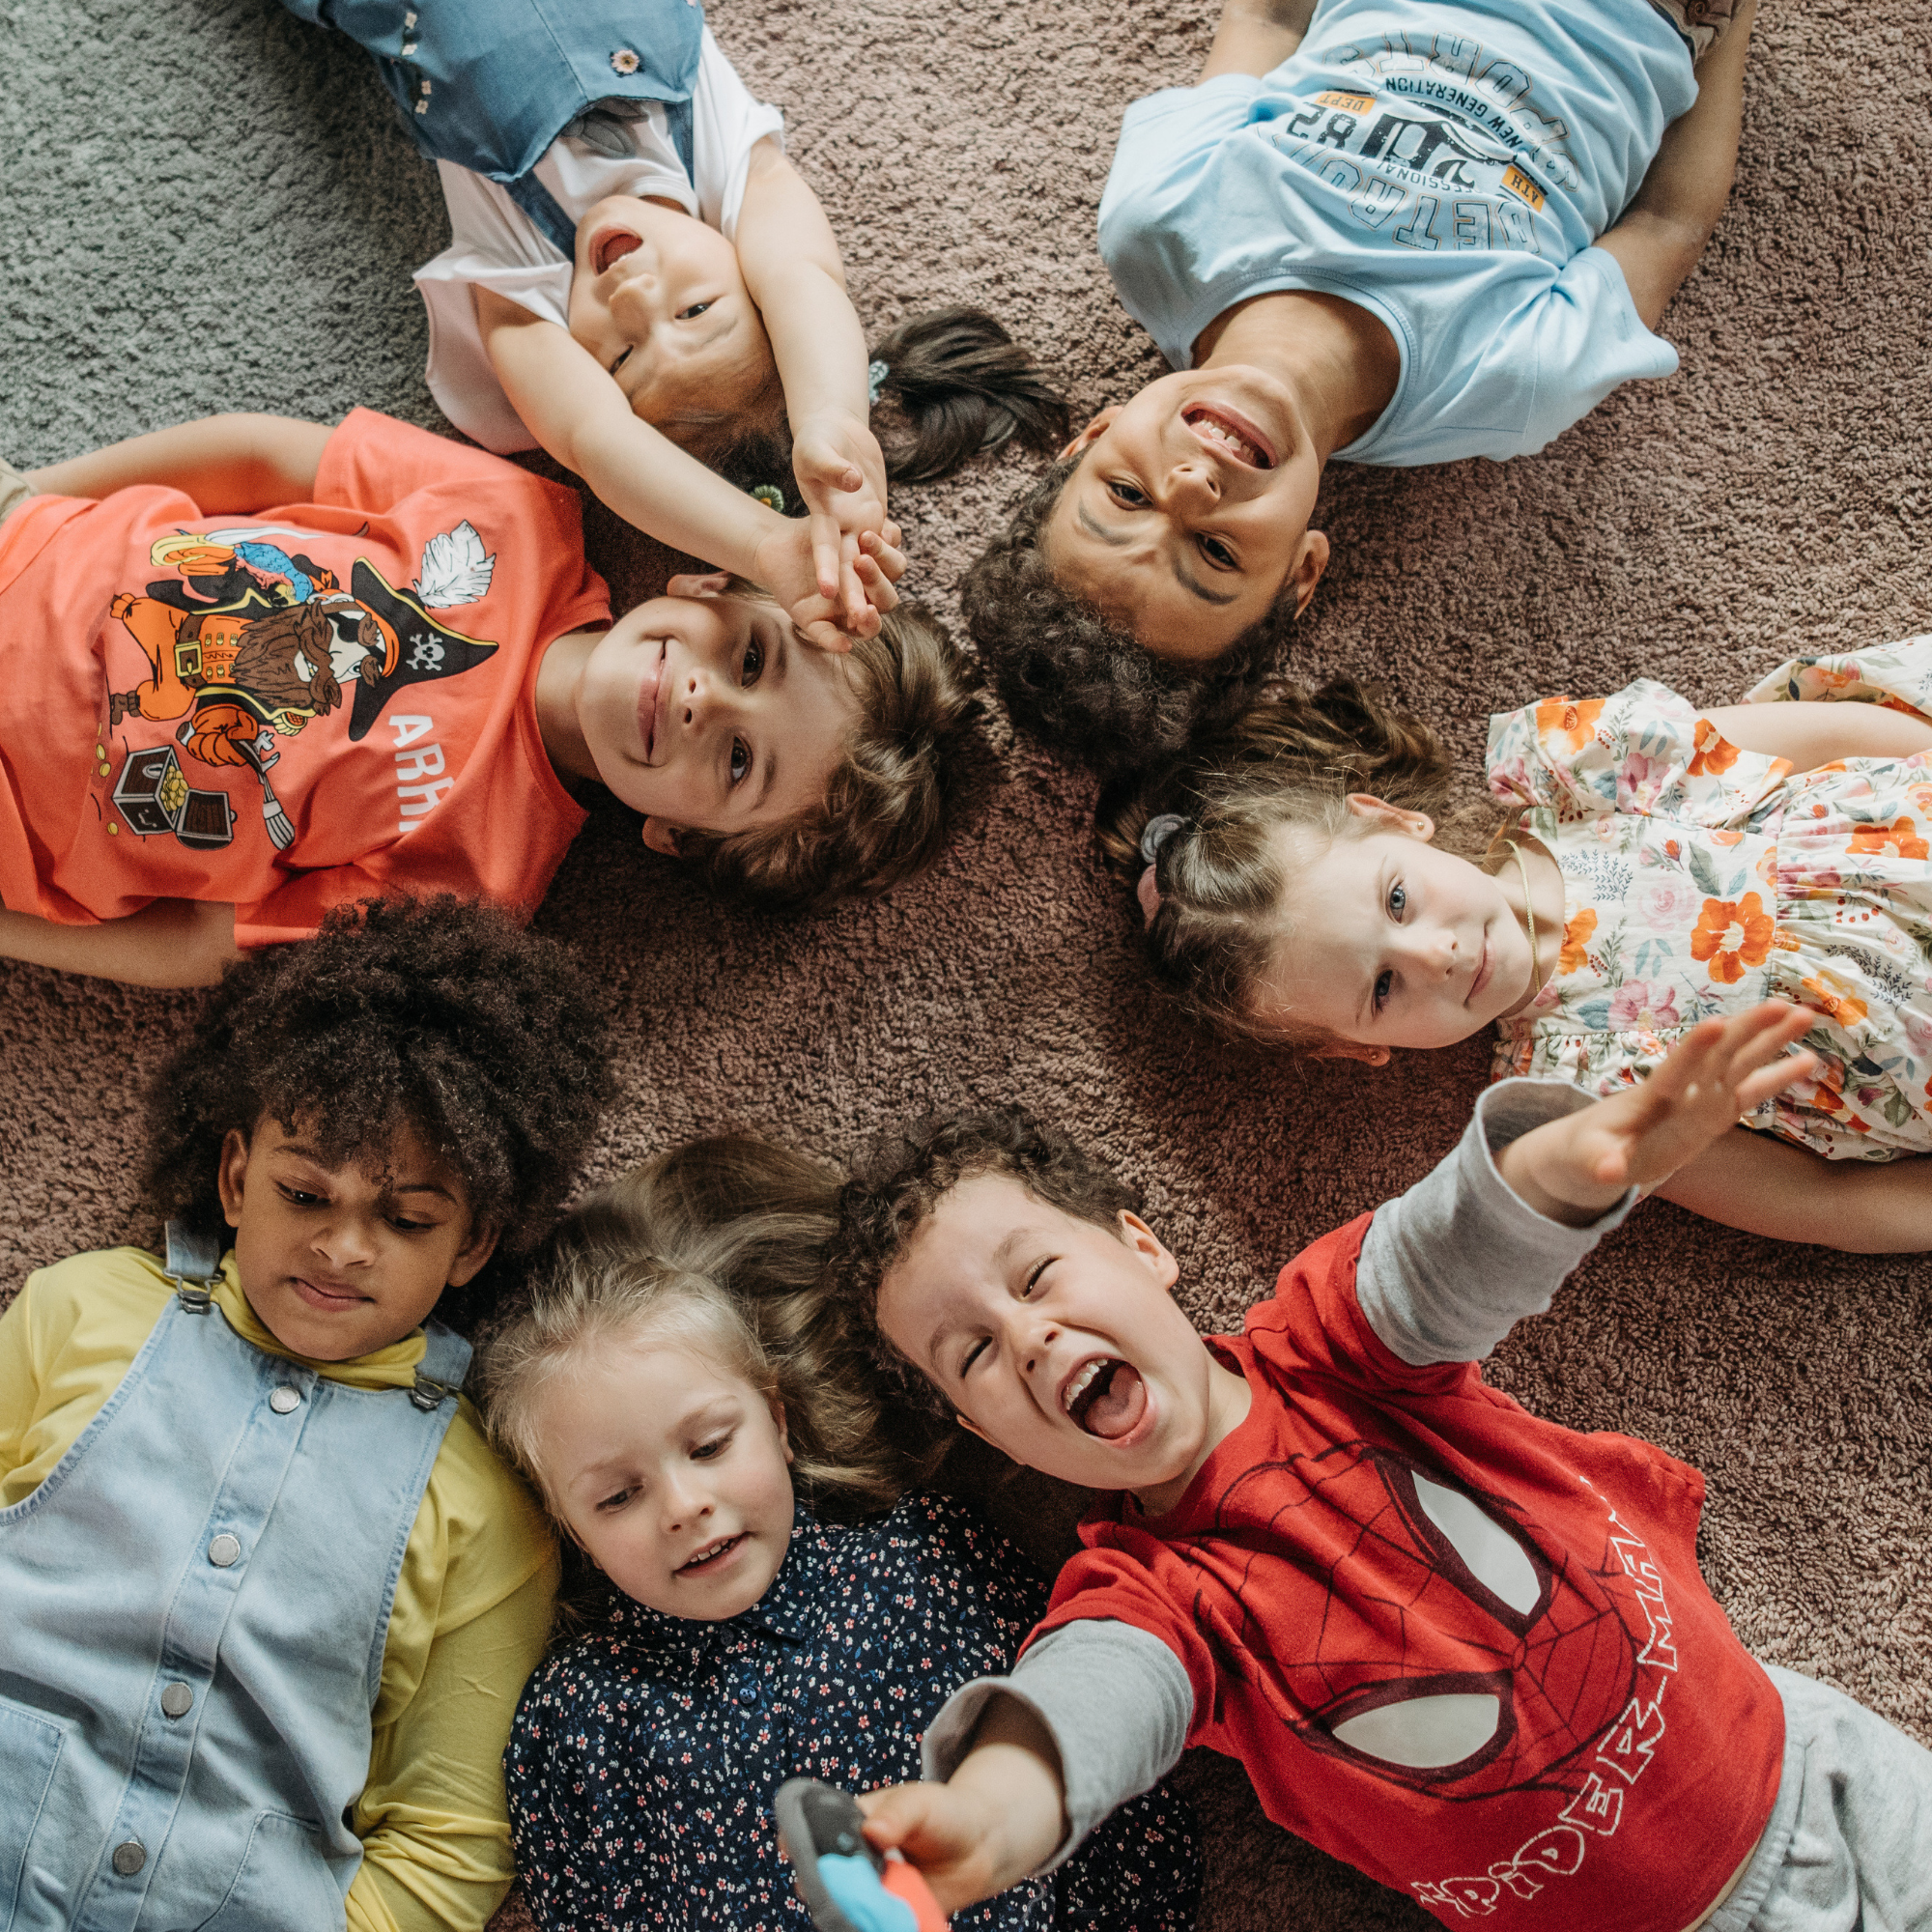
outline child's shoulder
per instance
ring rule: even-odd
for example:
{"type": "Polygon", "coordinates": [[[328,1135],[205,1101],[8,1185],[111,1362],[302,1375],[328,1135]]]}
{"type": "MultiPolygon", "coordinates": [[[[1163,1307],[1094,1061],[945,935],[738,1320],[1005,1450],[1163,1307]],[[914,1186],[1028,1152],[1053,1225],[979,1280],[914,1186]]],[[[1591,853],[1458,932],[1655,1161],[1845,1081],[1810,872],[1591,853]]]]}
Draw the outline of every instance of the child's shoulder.
{"type": "Polygon", "coordinates": [[[81,1333],[94,1338],[98,1346],[132,1345],[129,1353],[136,1352],[175,1289],[158,1256],[132,1245],[84,1252],[33,1272],[23,1284],[18,1299],[22,1318],[28,1321],[38,1347],[60,1348],[81,1333]]]}
{"type": "Polygon", "coordinates": [[[429,1529],[440,1553],[444,1584],[438,1623],[446,1628],[458,1625],[502,1599],[507,1591],[554,1562],[555,1546],[547,1518],[525,1484],[490,1444],[480,1415],[466,1395],[444,1436],[424,1496],[423,1513],[434,1520],[429,1529]]]}

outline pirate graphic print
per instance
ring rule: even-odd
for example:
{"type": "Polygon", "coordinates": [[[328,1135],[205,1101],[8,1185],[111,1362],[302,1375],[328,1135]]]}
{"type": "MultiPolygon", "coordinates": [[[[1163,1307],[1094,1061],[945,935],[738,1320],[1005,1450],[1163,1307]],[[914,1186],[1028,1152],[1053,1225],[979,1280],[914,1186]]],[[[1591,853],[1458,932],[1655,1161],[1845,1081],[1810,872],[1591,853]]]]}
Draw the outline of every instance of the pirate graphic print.
{"type": "Polygon", "coordinates": [[[353,560],[347,592],[331,570],[283,544],[303,534],[278,526],[171,534],[154,543],[149,560],[174,575],[149,583],[143,594],[117,593],[108,611],[140,652],[146,675],[107,696],[108,731],[131,720],[176,724],[172,741],[129,750],[113,787],[113,804],[129,830],[141,836],[169,834],[187,844],[225,844],[235,837],[236,815],[227,790],[195,786],[193,767],[242,768],[260,784],[264,831],[278,851],[294,842],[295,831],[270,777],[287,741],[341,710],[349,691],[348,740],[362,741],[394,693],[409,685],[459,675],[490,658],[498,645],[457,633],[430,612],[474,602],[488,593],[496,565],[473,526],[467,521],[431,538],[423,550],[420,574],[408,589],[396,589],[366,557],[353,560]]]}

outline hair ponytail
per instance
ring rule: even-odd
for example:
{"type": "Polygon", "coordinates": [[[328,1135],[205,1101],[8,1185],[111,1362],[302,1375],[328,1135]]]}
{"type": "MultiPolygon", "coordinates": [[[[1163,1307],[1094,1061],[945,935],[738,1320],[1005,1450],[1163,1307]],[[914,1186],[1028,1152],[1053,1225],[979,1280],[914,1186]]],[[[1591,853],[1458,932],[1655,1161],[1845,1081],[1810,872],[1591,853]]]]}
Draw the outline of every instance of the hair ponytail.
{"type": "Polygon", "coordinates": [[[1196,1019],[1231,1036],[1297,1044],[1307,1037],[1255,1020],[1254,996],[1285,929],[1281,904],[1289,880],[1275,831],[1293,825],[1332,839],[1349,826],[1349,794],[1370,792],[1402,810],[1439,814],[1448,797],[1452,774],[1447,751],[1434,729],[1350,678],[1337,678],[1312,693],[1285,684],[1271,686],[1227,727],[1158,766],[1121,778],[1103,789],[1096,810],[1095,837],[1105,863],[1131,888],[1137,888],[1150,863],[1141,846],[1148,825],[1157,814],[1174,813],[1183,821],[1162,839],[1152,862],[1159,903],[1145,928],[1153,968],[1196,1019]]]}
{"type": "Polygon", "coordinates": [[[873,403],[894,402],[911,425],[911,441],[887,446],[887,474],[895,482],[923,483],[942,479],[977,454],[1016,439],[1024,446],[1045,451],[1055,450],[1070,436],[1069,407],[1039,366],[992,316],[972,307],[953,306],[916,316],[895,328],[871,349],[872,362],[885,365],[873,403]]]}

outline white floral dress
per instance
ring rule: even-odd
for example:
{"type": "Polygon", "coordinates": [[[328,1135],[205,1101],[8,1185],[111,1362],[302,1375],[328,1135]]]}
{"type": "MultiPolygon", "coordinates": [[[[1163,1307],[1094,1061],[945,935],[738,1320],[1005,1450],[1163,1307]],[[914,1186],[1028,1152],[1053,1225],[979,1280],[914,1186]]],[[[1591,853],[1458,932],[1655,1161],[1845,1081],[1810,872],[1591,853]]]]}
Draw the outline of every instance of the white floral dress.
{"type": "MultiPolygon", "coordinates": [[[[1554,855],[1565,878],[1565,932],[1559,966],[1536,1007],[1501,1022],[1493,1074],[1558,1076],[1601,1095],[1643,1078],[1695,1022],[1776,996],[1815,1009],[1817,1021],[1803,1042],[1822,1058],[1818,1074],[1746,1116],[1746,1122],[1835,1158],[1888,1159],[1932,1149],[1932,757],[1844,760],[1794,777],[1787,761],[1740,751],[1666,686],[1643,679],[1605,699],[1549,699],[1491,720],[1488,759],[1491,791],[1521,810],[1520,823],[1554,855]]],[[[1756,686],[1746,701],[1868,700],[1932,716],[1932,635],[1852,654],[1793,661],[1756,686]]]]}

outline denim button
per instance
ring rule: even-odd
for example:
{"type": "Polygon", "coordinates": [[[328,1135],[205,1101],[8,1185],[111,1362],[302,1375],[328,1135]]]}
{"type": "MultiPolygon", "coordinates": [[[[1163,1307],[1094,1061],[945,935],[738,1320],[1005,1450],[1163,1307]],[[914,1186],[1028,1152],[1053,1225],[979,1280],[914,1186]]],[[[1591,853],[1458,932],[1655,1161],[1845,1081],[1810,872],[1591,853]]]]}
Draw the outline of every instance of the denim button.
{"type": "Polygon", "coordinates": [[[128,1839],[115,1848],[111,1862],[116,1873],[125,1877],[130,1877],[139,1873],[144,1867],[146,1861],[145,1847],[136,1839],[128,1839]]]}
{"type": "Polygon", "coordinates": [[[213,1538],[208,1548],[208,1558],[214,1567],[225,1569],[235,1564],[241,1553],[241,1546],[238,1538],[231,1534],[223,1532],[213,1538]]]}
{"type": "Polygon", "coordinates": [[[287,1415],[296,1409],[301,1402],[300,1392],[293,1386],[284,1384],[273,1389],[269,1399],[271,1409],[279,1415],[287,1415]]]}
{"type": "Polygon", "coordinates": [[[170,1719],[179,1719],[188,1713],[193,1703],[193,1693],[190,1687],[185,1683],[175,1682],[165,1686],[160,1697],[160,1705],[165,1715],[170,1719]]]}

